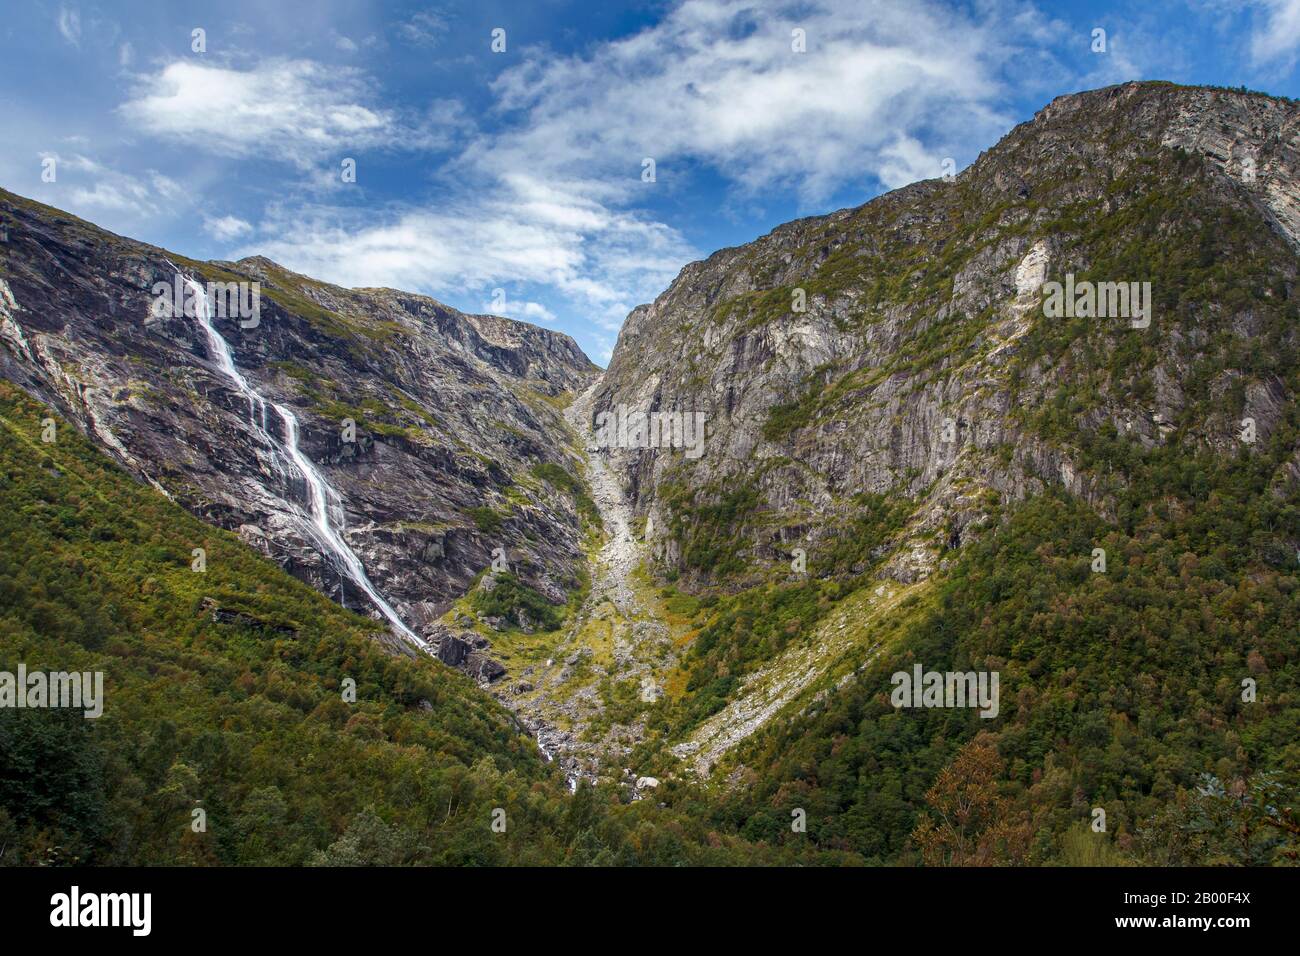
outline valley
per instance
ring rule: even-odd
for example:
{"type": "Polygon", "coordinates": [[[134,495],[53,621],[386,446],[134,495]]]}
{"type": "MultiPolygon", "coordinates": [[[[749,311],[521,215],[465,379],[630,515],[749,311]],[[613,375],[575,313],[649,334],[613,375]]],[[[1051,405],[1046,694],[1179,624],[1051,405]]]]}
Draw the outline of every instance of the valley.
{"type": "Polygon", "coordinates": [[[510,647],[513,669],[497,686],[496,694],[534,729],[544,752],[558,760],[570,782],[598,779],[602,772],[635,784],[638,774],[619,772],[633,746],[640,742],[645,730],[633,715],[637,704],[653,703],[663,694],[662,681],[676,662],[673,629],[657,614],[640,541],[633,532],[634,516],[621,486],[601,450],[594,450],[591,433],[593,386],[580,394],[565,411],[565,420],[575,437],[575,447],[583,448],[585,478],[600,519],[601,533],[590,549],[589,590],[556,641],[535,645],[515,659],[514,647],[503,642],[501,648],[510,647]],[[610,713],[616,710],[630,715],[626,723],[610,713]]]}
{"type": "Polygon", "coordinates": [[[854,207],[796,220],[693,263],[624,321],[605,370],[565,334],[505,317],[463,313],[422,294],[327,284],[259,256],[202,262],[111,233],[58,209],[0,190],[7,240],[0,268],[0,486],[6,507],[0,568],[0,662],[107,672],[105,721],[95,727],[0,721],[0,754],[14,766],[49,748],[67,754],[66,774],[39,787],[0,767],[0,842],[23,855],[111,863],[653,863],[1171,865],[1289,860],[1297,837],[1270,811],[1298,786],[1300,700],[1300,104],[1243,90],[1127,83],[1054,99],[953,177],[918,181],[854,207]],[[1001,694],[994,707],[891,694],[898,674],[957,675],[1001,694]],[[258,290],[256,323],[209,309],[207,283],[258,290]],[[159,309],[156,290],[179,277],[201,305],[193,312],[159,309]],[[195,804],[223,823],[207,836],[177,825],[195,804]],[[1103,309],[1048,306],[1063,290],[1107,297],[1103,309]],[[594,422],[616,412],[621,427],[597,433],[594,422]]]}

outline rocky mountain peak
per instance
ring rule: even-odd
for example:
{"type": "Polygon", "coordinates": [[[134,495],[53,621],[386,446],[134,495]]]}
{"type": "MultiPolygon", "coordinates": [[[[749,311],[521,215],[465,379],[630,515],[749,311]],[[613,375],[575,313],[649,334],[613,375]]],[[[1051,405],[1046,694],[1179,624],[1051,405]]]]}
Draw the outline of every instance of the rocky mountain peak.
{"type": "Polygon", "coordinates": [[[1236,421],[1247,414],[1268,430],[1277,419],[1277,381],[1254,380],[1234,407],[1195,408],[1180,385],[1197,369],[1214,394],[1251,375],[1227,365],[1209,368],[1206,344],[1220,334],[1248,336],[1260,328],[1260,314],[1226,289],[1274,283],[1282,307],[1294,281],[1300,170],[1300,105],[1260,94],[1158,83],[1131,83],[1057,98],[955,177],[912,184],[857,207],[785,224],[760,239],[687,266],[664,294],[630,314],[596,397],[595,409],[698,410],[711,422],[707,453],[697,462],[671,450],[627,449],[617,455],[641,511],[650,517],[662,561],[676,571],[712,576],[706,567],[690,568],[688,526],[700,505],[716,506],[743,488],[752,501],[735,544],[755,570],[800,544],[815,549],[856,511],[859,495],[887,494],[914,502],[911,517],[889,547],[891,573],[903,581],[930,573],[965,526],[985,520],[989,502],[1015,500],[1044,486],[1063,486],[1107,509],[1108,494],[1074,449],[1080,435],[1049,434],[1032,413],[1066,388],[1091,397],[1073,420],[1086,434],[1107,426],[1154,444],[1178,439],[1230,450],[1236,421]],[[1067,274],[1097,281],[1152,283],[1157,317],[1145,331],[1117,322],[1072,323],[1067,334],[1044,316],[1041,288],[1067,274]],[[1190,247],[1206,277],[1195,293],[1173,261],[1190,247]],[[1137,365],[1118,360],[1136,347],[1145,358],[1137,365]]]}
{"type": "Polygon", "coordinates": [[[206,519],[231,530],[325,592],[364,613],[374,613],[373,603],[320,539],[308,475],[286,446],[292,430],[305,461],[321,471],[330,527],[355,554],[374,585],[416,632],[433,623],[502,550],[520,580],[547,600],[562,604],[581,576],[580,520],[573,495],[537,475],[575,472],[575,452],[561,413],[566,394],[589,386],[598,370],[567,335],[502,319],[467,316],[430,298],[383,290],[349,290],[297,274],[260,255],[233,262],[198,262],[105,232],[49,207],[0,191],[0,206],[9,229],[0,293],[3,304],[0,373],[60,410],[134,473],[206,519]],[[185,281],[259,285],[261,309],[255,318],[213,313],[212,332],[223,338],[242,384],[224,370],[211,336],[192,315],[157,306],[155,284],[176,285],[178,272],[185,281]]]}

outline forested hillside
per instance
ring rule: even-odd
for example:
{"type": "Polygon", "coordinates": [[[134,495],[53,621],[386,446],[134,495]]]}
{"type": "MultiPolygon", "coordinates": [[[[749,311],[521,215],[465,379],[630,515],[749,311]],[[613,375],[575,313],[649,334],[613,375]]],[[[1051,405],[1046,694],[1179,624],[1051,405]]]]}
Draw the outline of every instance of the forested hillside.
{"type": "Polygon", "coordinates": [[[784,224],[763,238],[690,265],[660,298],[629,316],[594,407],[703,412],[711,423],[704,456],[636,449],[615,452],[665,598],[690,617],[663,699],[643,707],[647,732],[636,757],[662,774],[691,774],[730,794],[730,817],[747,837],[775,839],[796,807],[807,809],[812,840],[881,862],[1287,862],[1296,836],[1263,808],[1294,802],[1300,785],[1300,403],[1300,312],[1297,308],[1297,104],[1241,91],[1133,83],[1056,99],[957,176],[913,184],[855,208],[784,224]],[[891,675],[921,665],[928,671],[999,673],[1002,708],[991,720],[968,708],[899,709],[891,704],[891,675]],[[1048,283],[1109,283],[1149,283],[1147,314],[1049,313],[1048,283]],[[1195,822],[1237,800],[1249,826],[1195,822]],[[954,807],[971,797],[981,809],[954,825],[954,807]]]}
{"type": "Polygon", "coordinates": [[[1055,99],[955,177],[915,183],[855,208],[789,223],[753,242],[688,265],[665,293],[627,318],[608,370],[599,377],[569,338],[386,290],[341,290],[256,259],[186,266],[256,276],[268,286],[268,326],[232,346],[261,388],[296,406],[316,435],[290,470],[233,377],[182,316],[138,328],[161,251],[128,242],[85,256],[94,227],[6,193],[21,254],[0,293],[0,639],[0,669],[104,671],[105,714],[0,708],[0,864],[445,864],[1294,865],[1300,854],[1300,104],[1242,90],[1135,83],[1055,99]],[[410,643],[346,608],[349,586],[307,525],[301,483],[317,465],[340,484],[339,525],[423,636],[410,643]],[[897,701],[895,678],[921,672],[998,679],[993,707],[897,701]],[[698,448],[601,439],[594,424],[626,411],[702,422],[698,448]],[[1052,284],[1145,289],[1145,306],[1104,314],[1049,309],[1052,284]],[[289,515],[287,551],[248,524],[244,496],[274,498],[257,520],[289,515]],[[334,441],[331,424],[348,412],[371,433],[355,452],[334,441]],[[97,386],[101,366],[121,385],[97,386]]]}
{"type": "Polygon", "coordinates": [[[575,796],[505,710],[461,674],[433,660],[393,656],[374,639],[378,624],[343,609],[243,545],[235,536],[202,523],[158,493],[128,478],[47,408],[0,382],[0,669],[101,671],[105,674],[104,716],[88,720],[79,710],[0,709],[0,865],[336,864],[561,864],[795,860],[724,835],[706,812],[662,811],[648,800],[624,807],[614,791],[583,788],[575,796]],[[193,571],[196,547],[205,551],[206,571],[193,571]],[[344,680],[355,680],[355,704],[344,700],[344,680]],[[41,441],[49,422],[55,441],[41,441]]]}

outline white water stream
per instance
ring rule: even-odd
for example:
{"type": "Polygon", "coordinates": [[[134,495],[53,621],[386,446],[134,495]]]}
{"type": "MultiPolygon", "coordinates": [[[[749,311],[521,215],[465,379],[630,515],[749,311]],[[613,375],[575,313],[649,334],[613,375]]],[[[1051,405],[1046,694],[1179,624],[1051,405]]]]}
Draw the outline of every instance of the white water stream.
{"type": "MultiPolygon", "coordinates": [[[[429,652],[429,645],[410,630],[397,613],[372,585],[359,558],[339,534],[331,520],[331,504],[342,501],[317,468],[299,449],[299,425],[295,415],[283,405],[268,402],[249,383],[236,366],[229,345],[214,326],[206,290],[200,283],[181,274],[182,279],[196,299],[195,317],[206,335],[210,356],[220,369],[248,399],[252,424],[267,444],[290,460],[306,481],[310,500],[310,530],[317,541],[340,565],[348,577],[366,594],[401,637],[418,648],[429,652]],[[267,422],[267,404],[276,411],[284,425],[285,437],[280,441],[269,432],[267,422]]],[[[340,528],[342,523],[342,509],[340,505],[340,528]]]]}

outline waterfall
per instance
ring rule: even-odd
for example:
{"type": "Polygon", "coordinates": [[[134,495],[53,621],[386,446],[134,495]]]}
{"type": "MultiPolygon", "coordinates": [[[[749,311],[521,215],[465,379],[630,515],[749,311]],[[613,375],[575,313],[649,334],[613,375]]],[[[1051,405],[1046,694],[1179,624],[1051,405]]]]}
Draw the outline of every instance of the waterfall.
{"type": "Polygon", "coordinates": [[[290,410],[279,404],[272,404],[286,426],[286,448],[290,457],[306,479],[310,492],[312,519],[319,538],[341,563],[349,578],[361,588],[402,636],[427,651],[429,646],[409,629],[394,610],[372,585],[360,560],[331,524],[329,512],[330,500],[339,498],[311,461],[303,454],[298,446],[299,425],[296,418],[290,410]]]}
{"type": "Polygon", "coordinates": [[[230,347],[213,324],[208,297],[202,284],[181,274],[181,278],[196,300],[195,316],[206,336],[210,357],[221,371],[249,401],[250,421],[262,442],[289,459],[304,478],[309,492],[310,518],[309,529],[316,540],[338,563],[350,578],[371,600],[400,636],[418,648],[429,651],[429,645],[408,628],[397,613],[372,585],[360,560],[333,525],[330,513],[332,503],[340,502],[340,528],[342,521],[341,499],[299,447],[299,426],[296,416],[282,404],[270,403],[253,388],[235,365],[230,347]],[[284,440],[277,439],[268,431],[267,416],[268,403],[275,410],[284,425],[284,440]]]}

